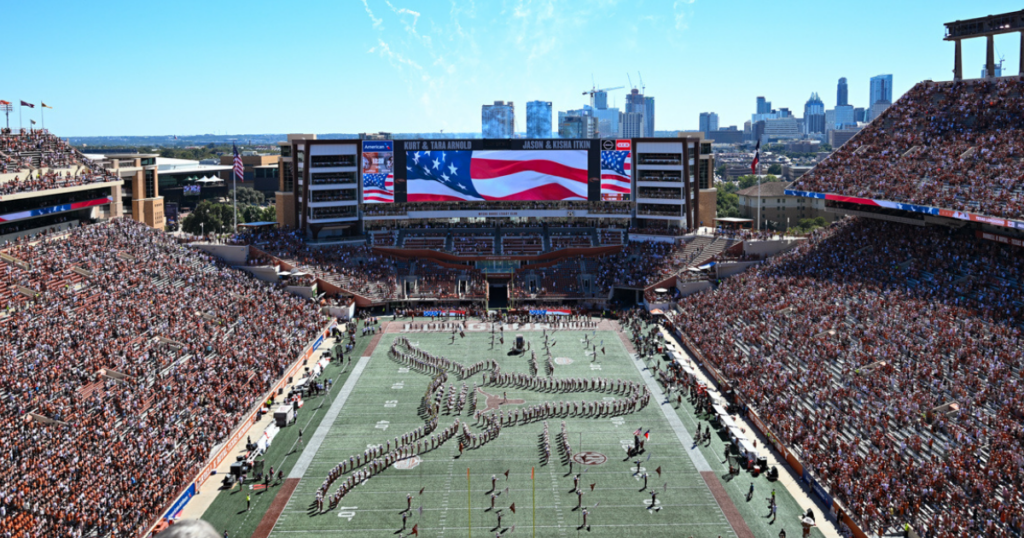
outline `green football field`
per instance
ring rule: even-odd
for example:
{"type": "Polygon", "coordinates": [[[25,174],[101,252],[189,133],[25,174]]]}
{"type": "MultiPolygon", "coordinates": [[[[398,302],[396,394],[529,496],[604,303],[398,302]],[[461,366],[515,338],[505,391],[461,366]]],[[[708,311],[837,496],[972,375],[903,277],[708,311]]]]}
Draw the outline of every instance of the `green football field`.
{"type": "MultiPolygon", "coordinates": [[[[530,374],[529,355],[508,355],[513,333],[523,334],[537,353],[544,374],[541,331],[506,331],[505,345],[491,346],[490,332],[468,332],[453,343],[448,332],[385,333],[371,355],[349,365],[344,373],[326,372],[339,380],[303,433],[303,445],[295,445],[296,427],[285,428],[272,450],[283,451],[288,444],[286,475],[300,480],[269,535],[275,538],[307,536],[397,536],[410,534],[415,526],[419,536],[635,536],[738,536],[725,513],[746,523],[741,535],[774,538],[783,526],[791,536],[799,536],[798,506],[781,486],[776,488],[779,510],[778,521],[770,525],[766,501],[774,484],[745,474],[730,480],[721,459],[725,441],[715,436],[710,446],[694,447],[690,438],[699,420],[686,400],[679,410],[664,403],[643,363],[631,357],[614,331],[558,331],[552,336],[556,378],[602,377],[636,382],[652,387],[652,402],[639,412],[611,417],[548,417],[552,459],[545,461],[541,449],[543,421],[503,426],[499,437],[479,448],[459,452],[457,438],[381,472],[348,493],[334,510],[317,513],[314,493],[336,464],[423,425],[421,403],[431,378],[390,359],[387,352],[396,338],[404,335],[416,347],[467,366],[489,358],[498,361],[502,372],[530,374]],[[587,465],[574,463],[571,470],[559,447],[558,435],[564,419],[573,453],[585,452],[587,465]],[[636,457],[626,461],[625,447],[631,445],[635,430],[651,431],[637,472],[636,457]],[[583,507],[589,512],[587,530],[573,489],[574,475],[579,473],[583,507]],[[604,344],[606,355],[588,356],[584,338],[604,344]],[[756,495],[747,503],[747,490],[753,481],[756,495]],[[408,494],[412,495],[411,510],[406,511],[408,494]],[[658,494],[652,510],[650,492],[658,494]],[[718,500],[709,484],[719,491],[718,500]]],[[[546,402],[610,400],[617,397],[603,392],[541,392],[509,387],[480,386],[474,409],[498,406],[503,411],[546,402]]],[[[205,515],[219,528],[236,529],[230,536],[249,536],[278,489],[273,487],[257,499],[253,512],[244,512],[244,496],[224,491],[205,515]]],[[[439,430],[459,417],[477,434],[483,429],[472,417],[473,405],[457,414],[440,414],[439,430]]],[[[484,381],[482,372],[462,380],[450,374],[447,384],[470,389],[484,381]]],[[[333,494],[347,473],[330,490],[333,494]]]]}

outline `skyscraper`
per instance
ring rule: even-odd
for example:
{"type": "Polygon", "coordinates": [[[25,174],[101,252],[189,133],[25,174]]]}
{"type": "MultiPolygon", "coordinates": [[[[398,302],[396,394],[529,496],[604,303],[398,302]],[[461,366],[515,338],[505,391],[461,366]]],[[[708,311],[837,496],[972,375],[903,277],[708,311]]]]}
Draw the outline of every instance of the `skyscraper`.
{"type": "Polygon", "coordinates": [[[650,96],[645,96],[644,99],[645,108],[644,113],[644,137],[655,137],[655,98],[650,96]]]}
{"type": "Polygon", "coordinates": [[[514,106],[512,102],[495,101],[493,105],[482,105],[482,136],[485,138],[512,138],[514,133],[515,117],[514,106]]]}
{"type": "Polygon", "coordinates": [[[804,129],[805,133],[821,133],[825,132],[825,109],[824,104],[817,93],[813,93],[805,104],[804,113],[804,129]]]}
{"type": "Polygon", "coordinates": [[[591,95],[591,101],[590,106],[595,109],[599,110],[603,110],[607,109],[607,91],[600,90],[598,91],[594,91],[591,95]]]}
{"type": "Polygon", "coordinates": [[[769,114],[771,111],[771,102],[766,100],[763,96],[757,96],[757,109],[756,114],[769,114]]]}
{"type": "Polygon", "coordinates": [[[570,110],[558,113],[559,120],[558,127],[559,136],[563,138],[592,138],[596,137],[598,126],[598,120],[595,116],[595,110],[586,104],[583,109],[575,110],[570,110]]]}
{"type": "Polygon", "coordinates": [[[848,104],[848,90],[847,79],[843,77],[839,79],[837,89],[837,106],[843,106],[848,104]]]}
{"type": "Polygon", "coordinates": [[[702,112],[699,116],[699,131],[703,132],[707,137],[709,132],[719,130],[719,118],[716,112],[702,112]]]}
{"type": "MultiPolygon", "coordinates": [[[[634,88],[626,97],[625,111],[623,117],[623,126],[621,130],[623,137],[645,137],[654,135],[652,129],[651,134],[647,134],[648,125],[647,114],[649,105],[652,113],[654,105],[652,97],[649,104],[642,93],[641,95],[638,89],[634,88]]],[[[650,127],[653,127],[653,118],[651,118],[650,127]]]]}
{"type": "Polygon", "coordinates": [[[868,106],[869,107],[877,102],[882,101],[892,102],[892,86],[893,76],[890,74],[874,76],[870,80],[870,94],[868,106]]]}
{"type": "Polygon", "coordinates": [[[548,101],[543,101],[535,100],[527,103],[527,117],[526,134],[527,138],[550,138],[552,133],[552,103],[548,101]]]}

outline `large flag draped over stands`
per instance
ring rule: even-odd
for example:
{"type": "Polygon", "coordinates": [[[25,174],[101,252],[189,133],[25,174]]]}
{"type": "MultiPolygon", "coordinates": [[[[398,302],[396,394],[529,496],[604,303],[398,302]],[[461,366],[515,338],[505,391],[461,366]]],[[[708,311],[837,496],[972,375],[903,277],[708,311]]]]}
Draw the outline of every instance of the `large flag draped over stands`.
{"type": "Polygon", "coordinates": [[[536,310],[530,310],[530,315],[570,315],[571,311],[567,309],[540,309],[536,310]]]}
{"type": "Polygon", "coordinates": [[[457,151],[409,151],[406,155],[408,202],[505,200],[514,201],[551,200],[575,200],[584,201],[588,199],[587,154],[586,150],[502,150],[496,151],[461,150],[457,151]]]}
{"type": "Polygon", "coordinates": [[[611,150],[613,151],[603,150],[601,154],[601,188],[600,192],[602,200],[628,200],[631,192],[631,151],[611,150]]]}

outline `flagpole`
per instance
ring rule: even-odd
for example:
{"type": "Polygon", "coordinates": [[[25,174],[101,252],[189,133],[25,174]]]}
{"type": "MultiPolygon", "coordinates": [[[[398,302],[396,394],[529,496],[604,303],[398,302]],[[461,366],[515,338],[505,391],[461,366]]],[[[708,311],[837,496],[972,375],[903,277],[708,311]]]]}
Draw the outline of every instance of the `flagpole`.
{"type": "Polygon", "coordinates": [[[42,128],[45,132],[45,106],[42,106],[42,100],[41,103],[41,118],[42,128]]]}

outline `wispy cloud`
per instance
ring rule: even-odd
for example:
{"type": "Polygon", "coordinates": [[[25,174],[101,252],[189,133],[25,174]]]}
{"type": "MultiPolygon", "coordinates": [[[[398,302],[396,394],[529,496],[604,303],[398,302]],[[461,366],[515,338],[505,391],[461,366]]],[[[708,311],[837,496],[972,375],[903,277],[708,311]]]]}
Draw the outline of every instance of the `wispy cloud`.
{"type": "Polygon", "coordinates": [[[687,6],[692,5],[696,0],[676,0],[673,4],[673,13],[675,28],[678,30],[686,30],[688,27],[687,19],[689,16],[687,6]]]}
{"type": "Polygon", "coordinates": [[[383,21],[382,19],[376,17],[369,6],[367,0],[362,0],[364,7],[372,22],[374,28],[381,28],[383,21]]]}

